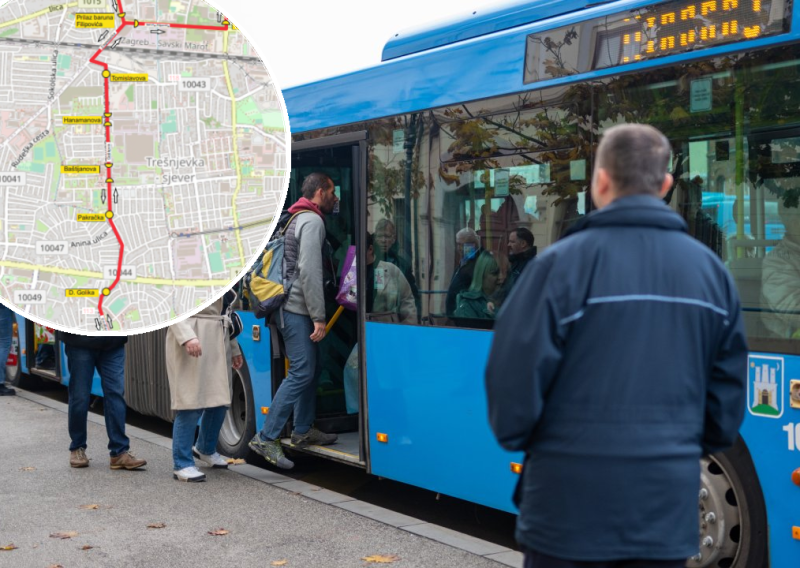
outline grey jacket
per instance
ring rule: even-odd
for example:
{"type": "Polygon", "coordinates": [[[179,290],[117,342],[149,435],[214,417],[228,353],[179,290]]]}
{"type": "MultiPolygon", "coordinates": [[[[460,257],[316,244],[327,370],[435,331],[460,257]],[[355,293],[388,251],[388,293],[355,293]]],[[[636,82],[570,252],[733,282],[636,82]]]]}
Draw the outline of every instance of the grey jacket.
{"type": "MultiPolygon", "coordinates": [[[[284,309],[291,313],[309,316],[314,322],[324,322],[326,318],[323,288],[323,277],[322,252],[326,234],[324,220],[314,212],[305,212],[298,215],[293,222],[293,237],[296,241],[297,258],[294,264],[294,281],[284,309]]],[[[287,258],[288,262],[295,261],[287,258]]],[[[287,253],[290,248],[287,244],[287,253]]]]}

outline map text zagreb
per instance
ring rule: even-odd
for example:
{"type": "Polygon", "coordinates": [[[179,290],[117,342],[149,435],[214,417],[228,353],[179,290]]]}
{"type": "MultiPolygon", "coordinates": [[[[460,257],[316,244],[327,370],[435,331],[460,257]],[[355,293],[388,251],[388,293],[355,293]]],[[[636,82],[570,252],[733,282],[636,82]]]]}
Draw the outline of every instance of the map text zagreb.
{"type": "Polygon", "coordinates": [[[280,94],[250,43],[225,16],[201,0],[76,0],[60,4],[43,0],[0,0],[0,295],[34,321],[76,332],[137,332],[158,328],[196,309],[218,295],[236,279],[261,250],[286,190],[288,132],[280,94]]]}

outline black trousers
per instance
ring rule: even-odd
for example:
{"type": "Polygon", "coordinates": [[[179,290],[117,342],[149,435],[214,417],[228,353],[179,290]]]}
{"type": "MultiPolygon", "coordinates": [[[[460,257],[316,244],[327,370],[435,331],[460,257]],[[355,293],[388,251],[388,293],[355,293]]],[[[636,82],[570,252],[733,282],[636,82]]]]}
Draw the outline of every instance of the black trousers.
{"type": "Polygon", "coordinates": [[[609,561],[580,561],[566,560],[553,557],[532,550],[524,549],[525,559],[524,568],[684,568],[686,563],[686,559],[676,560],[631,560],[609,561]]]}

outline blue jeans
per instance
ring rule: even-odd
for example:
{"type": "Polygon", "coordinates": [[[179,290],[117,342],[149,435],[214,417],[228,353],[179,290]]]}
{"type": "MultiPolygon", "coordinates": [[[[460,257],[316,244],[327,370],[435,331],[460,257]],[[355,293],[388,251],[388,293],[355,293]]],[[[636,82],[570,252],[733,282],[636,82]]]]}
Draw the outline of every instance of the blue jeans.
{"type": "Polygon", "coordinates": [[[13,333],[13,324],[15,320],[15,316],[14,312],[0,303],[0,361],[2,364],[0,371],[0,385],[5,384],[6,372],[6,363],[12,345],[13,333]]]}
{"type": "Polygon", "coordinates": [[[263,440],[271,441],[278,438],[290,415],[294,410],[294,431],[299,434],[305,434],[310,429],[315,416],[316,394],[316,383],[322,371],[319,345],[310,339],[314,326],[309,316],[284,312],[281,333],[290,363],[288,375],[283,381],[277,391],[270,407],[263,427],[259,434],[263,440]]]}
{"type": "Polygon", "coordinates": [[[206,455],[215,454],[218,437],[227,412],[227,406],[202,409],[182,410],[178,411],[173,425],[173,459],[175,471],[196,465],[192,453],[192,444],[194,440],[195,428],[200,421],[200,428],[196,446],[199,452],[206,455]]]}
{"type": "Polygon", "coordinates": [[[68,428],[71,439],[70,452],[87,446],[87,418],[95,367],[100,375],[104,401],[104,412],[106,428],[109,440],[108,447],[111,456],[115,457],[129,450],[129,440],[125,433],[126,405],[124,398],[124,378],[125,350],[124,346],[109,350],[90,349],[66,345],[66,352],[70,377],[68,387],[69,396],[68,415],[68,428]]]}

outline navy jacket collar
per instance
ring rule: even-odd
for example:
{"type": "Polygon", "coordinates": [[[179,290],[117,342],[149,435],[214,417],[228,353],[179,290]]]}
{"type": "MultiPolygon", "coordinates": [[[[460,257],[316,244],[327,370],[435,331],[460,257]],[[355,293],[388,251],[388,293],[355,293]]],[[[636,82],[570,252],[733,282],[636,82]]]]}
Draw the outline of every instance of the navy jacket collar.
{"type": "Polygon", "coordinates": [[[661,200],[647,195],[634,195],[619,198],[601,210],[595,210],[577,223],[567,232],[566,236],[591,228],[608,227],[632,227],[636,226],[669,230],[688,232],[688,228],[684,220],[661,200]]]}

